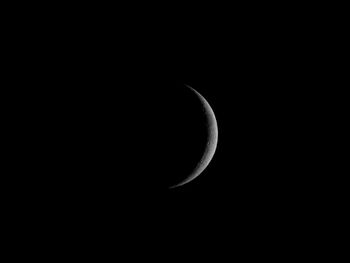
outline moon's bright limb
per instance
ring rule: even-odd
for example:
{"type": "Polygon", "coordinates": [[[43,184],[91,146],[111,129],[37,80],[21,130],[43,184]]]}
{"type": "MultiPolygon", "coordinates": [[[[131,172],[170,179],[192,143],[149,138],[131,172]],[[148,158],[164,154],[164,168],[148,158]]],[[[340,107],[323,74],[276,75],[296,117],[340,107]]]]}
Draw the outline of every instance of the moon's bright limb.
{"type": "Polygon", "coordinates": [[[206,147],[201,159],[193,171],[186,179],[179,183],[169,188],[173,188],[181,186],[191,181],[200,175],[205,169],[209,164],[213,157],[217,147],[218,137],[218,130],[216,118],[214,113],[211,107],[204,97],[194,89],[187,85],[185,85],[189,88],[195,93],[200,100],[205,111],[206,116],[208,125],[208,137],[206,147]]]}

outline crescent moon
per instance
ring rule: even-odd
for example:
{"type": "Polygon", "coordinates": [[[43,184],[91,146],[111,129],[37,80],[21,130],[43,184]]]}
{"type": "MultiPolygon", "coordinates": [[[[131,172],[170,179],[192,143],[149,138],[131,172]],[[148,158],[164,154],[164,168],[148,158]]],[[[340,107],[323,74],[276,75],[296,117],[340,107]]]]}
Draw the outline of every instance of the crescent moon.
{"type": "Polygon", "coordinates": [[[190,86],[186,85],[189,88],[196,94],[200,101],[204,109],[208,126],[208,137],[205,149],[202,156],[200,160],[196,166],[193,171],[186,179],[179,183],[170,187],[171,188],[175,188],[186,184],[193,180],[197,177],[204,171],[211,161],[215,153],[217,147],[218,139],[218,130],[217,121],[213,110],[206,99],[198,92],[190,86]]]}

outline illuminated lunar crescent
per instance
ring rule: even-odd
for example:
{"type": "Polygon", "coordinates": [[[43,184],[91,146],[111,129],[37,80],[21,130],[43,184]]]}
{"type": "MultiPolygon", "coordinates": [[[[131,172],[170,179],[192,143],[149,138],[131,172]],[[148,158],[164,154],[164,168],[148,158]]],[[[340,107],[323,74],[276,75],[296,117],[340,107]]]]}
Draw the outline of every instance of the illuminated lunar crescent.
{"type": "Polygon", "coordinates": [[[211,107],[204,97],[190,86],[186,86],[189,88],[196,94],[200,101],[205,113],[206,117],[207,126],[208,132],[207,130],[208,135],[206,143],[206,147],[200,160],[194,169],[186,179],[181,182],[170,187],[171,188],[175,188],[183,185],[188,183],[193,180],[201,174],[206,168],[208,166],[214,155],[217,147],[218,139],[218,130],[216,118],[214,113],[211,107]]]}

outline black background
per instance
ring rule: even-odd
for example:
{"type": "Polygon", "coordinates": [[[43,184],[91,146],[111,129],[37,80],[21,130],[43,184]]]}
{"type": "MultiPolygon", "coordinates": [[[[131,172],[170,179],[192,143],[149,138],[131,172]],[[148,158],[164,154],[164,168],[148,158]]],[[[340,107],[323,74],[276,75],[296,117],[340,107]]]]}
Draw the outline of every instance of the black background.
{"type": "MultiPolygon", "coordinates": [[[[201,12],[206,19],[190,21],[191,13],[181,18],[183,25],[176,19],[164,24],[157,20],[144,23],[104,16],[104,20],[87,19],[64,23],[41,23],[32,27],[23,23],[21,37],[16,43],[12,62],[22,75],[14,77],[15,99],[22,107],[17,109],[22,127],[17,130],[20,156],[25,160],[19,167],[27,171],[24,176],[16,177],[16,186],[21,188],[26,198],[17,197],[30,214],[45,214],[42,224],[56,221],[61,222],[59,227],[63,232],[66,226],[83,236],[98,235],[98,231],[119,231],[127,244],[132,244],[133,236],[155,236],[160,240],[165,240],[164,249],[172,252],[185,249],[200,239],[213,241],[232,238],[235,248],[249,248],[252,244],[273,241],[308,229],[309,234],[318,226],[311,214],[319,208],[325,195],[319,187],[326,179],[313,171],[319,162],[311,153],[320,147],[318,132],[310,128],[320,117],[318,98],[324,91],[321,85],[315,85],[315,78],[324,85],[329,81],[322,71],[323,56],[315,38],[318,29],[281,18],[287,13],[282,12],[270,17],[248,7],[247,12],[221,15],[214,19],[201,12]],[[207,99],[216,114],[219,131],[218,147],[213,160],[200,177],[185,186],[170,190],[165,186],[168,178],[181,173],[184,164],[191,166],[191,157],[198,148],[181,139],[188,135],[197,138],[191,129],[187,131],[180,128],[192,125],[190,113],[198,110],[179,91],[184,84],[190,85],[207,99]],[[178,156],[184,160],[179,166],[178,156]],[[16,89],[23,84],[28,88],[16,89]],[[94,229],[85,230],[93,224],[94,229]]],[[[201,147],[200,140],[194,144],[201,147]]]]}

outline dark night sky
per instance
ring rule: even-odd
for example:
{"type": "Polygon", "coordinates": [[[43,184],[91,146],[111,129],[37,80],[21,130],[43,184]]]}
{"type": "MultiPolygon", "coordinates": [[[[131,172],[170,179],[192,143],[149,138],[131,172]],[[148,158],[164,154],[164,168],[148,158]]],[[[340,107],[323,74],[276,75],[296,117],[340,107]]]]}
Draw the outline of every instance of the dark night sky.
{"type": "MultiPolygon", "coordinates": [[[[26,133],[19,136],[25,145],[22,156],[30,155],[33,161],[27,161],[25,168],[35,172],[33,176],[24,178],[19,183],[36,201],[27,201],[32,210],[37,209],[58,218],[73,218],[84,233],[84,223],[90,220],[108,232],[112,225],[149,236],[156,235],[161,241],[175,238],[175,249],[187,249],[194,240],[211,235],[214,242],[224,236],[229,239],[235,237],[235,246],[248,244],[252,235],[257,242],[263,242],[273,228],[277,239],[279,226],[288,232],[298,231],[298,222],[320,205],[313,197],[320,179],[313,172],[311,151],[315,146],[315,134],[308,128],[316,117],[308,102],[315,99],[314,79],[322,77],[320,71],[310,66],[317,57],[316,47],[307,41],[308,34],[304,33],[300,42],[293,34],[304,32],[291,30],[291,24],[249,19],[246,15],[236,16],[230,21],[232,14],[226,14],[215,27],[208,19],[206,24],[186,25],[177,31],[170,25],[154,32],[142,24],[114,27],[87,27],[86,31],[69,26],[60,33],[50,26],[42,42],[28,41],[29,52],[17,53],[24,62],[19,67],[32,69],[21,79],[33,88],[18,92],[15,98],[31,106],[20,113],[26,133]],[[207,169],[196,179],[183,187],[167,190],[168,179],[187,173],[196,162],[203,146],[202,124],[199,105],[181,87],[185,84],[190,85],[208,100],[217,118],[219,134],[217,151],[207,169]]],[[[32,32],[26,37],[34,40],[43,34],[32,32]]]]}
{"type": "Polygon", "coordinates": [[[196,201],[199,195],[206,201],[197,200],[204,207],[207,201],[228,205],[234,202],[241,206],[245,203],[261,206],[263,202],[275,207],[294,198],[292,192],[296,185],[301,185],[299,175],[294,165],[298,157],[293,155],[297,142],[298,129],[293,123],[303,101],[299,99],[296,109],[294,98],[308,97],[303,85],[296,88],[295,83],[302,79],[301,68],[296,66],[299,57],[284,51],[286,47],[273,45],[275,37],[256,46],[255,38],[267,38],[267,34],[248,38],[242,33],[233,40],[217,32],[212,42],[204,39],[200,34],[190,38],[169,36],[162,49],[157,45],[143,45],[142,49],[121,42],[119,51],[108,53],[113,47],[95,48],[96,53],[81,49],[68,50],[57,57],[51,58],[58,61],[54,70],[48,67],[42,86],[53,81],[53,89],[44,93],[46,100],[42,100],[46,107],[51,107],[53,111],[44,111],[49,121],[58,118],[60,125],[54,122],[47,127],[59,135],[54,143],[64,149],[56,152],[63,157],[61,169],[75,173],[74,178],[67,174],[68,186],[73,193],[77,187],[83,191],[100,193],[111,197],[115,195],[114,186],[121,193],[136,199],[161,194],[172,200],[193,197],[196,201]],[[183,127],[189,126],[200,127],[200,122],[196,117],[197,108],[178,91],[183,84],[191,85],[208,100],[216,115],[219,128],[219,143],[214,159],[200,177],[184,187],[168,191],[161,187],[169,174],[182,174],[181,165],[192,165],[191,154],[202,147],[201,139],[197,138],[195,129],[188,129],[189,139],[182,140],[187,134],[183,127]],[[100,172],[108,176],[96,177],[100,172]],[[287,66],[280,61],[289,61],[287,66]],[[79,188],[82,181],[86,186],[79,188]]]}

